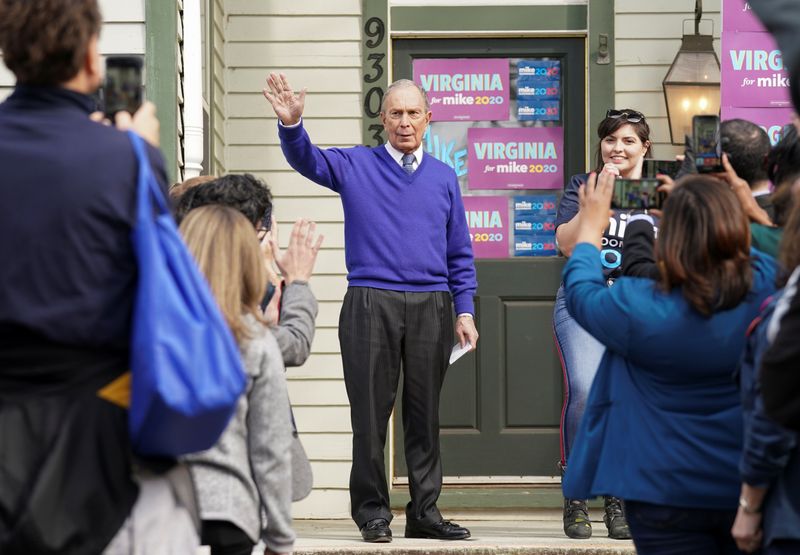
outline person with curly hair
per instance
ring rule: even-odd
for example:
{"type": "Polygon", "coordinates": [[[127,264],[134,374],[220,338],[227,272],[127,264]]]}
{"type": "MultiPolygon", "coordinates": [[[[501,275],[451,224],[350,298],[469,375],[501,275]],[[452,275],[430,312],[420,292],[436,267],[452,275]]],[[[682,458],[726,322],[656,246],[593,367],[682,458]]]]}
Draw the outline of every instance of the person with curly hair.
{"type": "MultiPolygon", "coordinates": [[[[133,460],[128,432],[126,388],[137,265],[130,237],[135,220],[138,165],[129,137],[121,130],[90,119],[95,104],[91,96],[104,78],[98,43],[102,18],[96,0],[0,0],[0,46],[5,64],[17,78],[14,91],[0,106],[0,237],[0,423],[0,554],[73,555],[106,552],[116,554],[139,553],[192,553],[199,542],[193,519],[194,503],[187,469],[170,461],[133,460]]],[[[166,192],[164,162],[158,149],[159,129],[153,104],[145,103],[136,114],[118,113],[117,127],[133,129],[146,140],[153,172],[166,192]]]]}

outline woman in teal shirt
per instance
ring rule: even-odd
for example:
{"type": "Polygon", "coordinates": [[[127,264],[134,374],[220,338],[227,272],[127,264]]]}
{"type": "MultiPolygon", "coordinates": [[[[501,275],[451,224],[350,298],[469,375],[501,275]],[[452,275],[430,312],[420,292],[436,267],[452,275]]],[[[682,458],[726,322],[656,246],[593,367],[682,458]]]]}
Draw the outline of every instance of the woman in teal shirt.
{"type": "Polygon", "coordinates": [[[603,173],[598,179],[593,176],[579,194],[583,216],[576,246],[563,274],[568,309],[579,324],[606,346],[577,435],[564,485],[565,497],[578,498],[612,495],[626,500],[628,521],[639,555],[670,553],[691,554],[739,553],[729,533],[736,513],[739,488],[738,462],[742,447],[742,417],[739,394],[732,378],[744,346],[745,330],[766,297],[775,290],[775,264],[772,258],[751,250],[747,217],[729,186],[713,178],[692,176],[679,183],[665,204],[656,249],[660,280],[620,277],[612,288],[606,287],[599,256],[602,233],[607,225],[614,178],[603,173]]]}

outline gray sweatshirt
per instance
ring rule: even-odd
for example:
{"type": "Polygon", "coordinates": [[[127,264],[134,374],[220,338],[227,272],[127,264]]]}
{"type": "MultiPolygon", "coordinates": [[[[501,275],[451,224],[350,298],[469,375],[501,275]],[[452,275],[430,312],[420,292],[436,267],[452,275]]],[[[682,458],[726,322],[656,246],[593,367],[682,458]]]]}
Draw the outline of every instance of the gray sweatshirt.
{"type": "Polygon", "coordinates": [[[248,315],[246,319],[252,336],[240,346],[248,381],[246,392],[240,399],[233,418],[215,446],[208,450],[187,457],[196,487],[202,520],[221,520],[234,523],[256,543],[261,538],[271,550],[279,553],[292,551],[295,538],[291,525],[291,471],[290,448],[292,429],[284,366],[280,350],[275,339],[266,327],[248,315]],[[266,514],[266,522],[262,522],[261,513],[266,514]]]}
{"type": "Polygon", "coordinates": [[[285,286],[282,295],[279,321],[278,325],[271,328],[280,348],[285,366],[294,367],[303,365],[309,356],[315,331],[315,320],[318,310],[318,304],[307,283],[297,280],[285,286]]]}

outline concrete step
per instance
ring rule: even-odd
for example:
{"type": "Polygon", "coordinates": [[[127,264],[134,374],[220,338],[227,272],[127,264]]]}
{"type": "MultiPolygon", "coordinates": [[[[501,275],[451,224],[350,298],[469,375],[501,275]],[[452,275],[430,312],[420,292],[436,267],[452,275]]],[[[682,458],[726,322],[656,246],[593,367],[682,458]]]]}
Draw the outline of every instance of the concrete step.
{"type": "Polygon", "coordinates": [[[469,528],[473,536],[469,540],[451,542],[432,540],[408,539],[403,537],[405,522],[404,515],[397,515],[391,524],[395,540],[385,544],[368,544],[362,541],[359,532],[350,520],[295,520],[295,528],[298,538],[295,547],[294,555],[347,555],[352,554],[423,555],[488,555],[492,554],[523,555],[629,555],[637,553],[631,541],[609,539],[603,522],[601,510],[591,510],[593,537],[587,540],[573,540],[566,537],[562,529],[561,511],[535,510],[521,512],[497,511],[465,511],[456,513],[450,512],[445,517],[469,528]]]}

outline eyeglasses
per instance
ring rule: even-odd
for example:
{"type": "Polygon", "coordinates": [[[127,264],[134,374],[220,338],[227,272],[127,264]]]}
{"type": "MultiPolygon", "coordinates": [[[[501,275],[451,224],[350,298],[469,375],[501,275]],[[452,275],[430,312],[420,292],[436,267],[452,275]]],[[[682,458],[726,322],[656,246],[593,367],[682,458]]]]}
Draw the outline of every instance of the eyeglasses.
{"type": "Polygon", "coordinates": [[[263,240],[263,239],[271,229],[272,219],[272,213],[270,207],[266,212],[261,220],[257,225],[256,230],[257,236],[259,240],[263,240]]]}
{"type": "Polygon", "coordinates": [[[613,109],[609,109],[606,114],[606,118],[618,119],[622,118],[631,123],[637,123],[643,121],[645,118],[645,116],[639,112],[635,111],[622,111],[613,109]]]}

